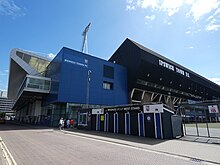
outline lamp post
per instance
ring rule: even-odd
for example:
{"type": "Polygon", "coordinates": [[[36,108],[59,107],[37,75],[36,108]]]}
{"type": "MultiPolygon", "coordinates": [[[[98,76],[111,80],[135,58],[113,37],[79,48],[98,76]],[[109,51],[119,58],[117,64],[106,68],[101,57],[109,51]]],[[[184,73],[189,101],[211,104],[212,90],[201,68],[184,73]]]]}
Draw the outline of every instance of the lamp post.
{"type": "Polygon", "coordinates": [[[90,78],[91,70],[88,70],[87,77],[87,87],[86,100],[86,108],[90,107],[89,106],[89,100],[90,88],[90,84],[91,76],[90,78]]]}

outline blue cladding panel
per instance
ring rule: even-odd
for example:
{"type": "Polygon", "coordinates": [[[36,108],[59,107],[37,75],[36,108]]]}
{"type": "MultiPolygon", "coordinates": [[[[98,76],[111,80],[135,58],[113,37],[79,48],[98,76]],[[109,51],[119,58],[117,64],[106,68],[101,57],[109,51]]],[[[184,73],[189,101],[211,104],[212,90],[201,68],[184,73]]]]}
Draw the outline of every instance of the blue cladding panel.
{"type": "Polygon", "coordinates": [[[59,78],[59,84],[58,97],[57,102],[69,102],[73,103],[86,104],[87,89],[87,85],[88,71],[91,70],[90,78],[89,93],[89,104],[106,105],[115,105],[126,104],[128,103],[127,82],[127,73],[125,68],[116,64],[85,54],[66,48],[61,49],[62,55],[62,61],[60,69],[60,75],[58,72],[57,74],[59,78]],[[103,77],[103,66],[105,65],[110,66],[114,68],[114,79],[103,77]],[[113,83],[113,90],[109,90],[103,89],[103,81],[105,81],[113,83]]]}

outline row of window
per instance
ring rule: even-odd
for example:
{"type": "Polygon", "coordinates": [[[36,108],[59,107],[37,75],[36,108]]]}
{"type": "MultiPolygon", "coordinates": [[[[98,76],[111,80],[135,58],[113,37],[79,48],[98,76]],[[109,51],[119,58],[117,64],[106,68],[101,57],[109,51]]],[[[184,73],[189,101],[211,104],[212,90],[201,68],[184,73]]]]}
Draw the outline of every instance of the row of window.
{"type": "Polygon", "coordinates": [[[113,90],[113,83],[104,81],[103,84],[103,89],[112,90],[113,90]]]}
{"type": "MultiPolygon", "coordinates": [[[[114,79],[114,68],[110,66],[104,65],[103,70],[103,75],[104,77],[114,79]]],[[[113,83],[105,81],[103,83],[103,89],[109,90],[113,90],[113,83]]]]}

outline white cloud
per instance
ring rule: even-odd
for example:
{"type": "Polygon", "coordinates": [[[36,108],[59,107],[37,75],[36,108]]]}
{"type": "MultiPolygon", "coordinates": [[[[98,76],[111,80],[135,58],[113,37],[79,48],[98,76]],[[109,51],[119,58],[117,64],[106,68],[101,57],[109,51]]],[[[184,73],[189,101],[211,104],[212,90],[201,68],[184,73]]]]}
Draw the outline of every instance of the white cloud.
{"type": "Polygon", "coordinates": [[[202,17],[203,16],[209,13],[215,9],[217,9],[220,3],[219,0],[197,0],[191,7],[190,11],[189,11],[188,15],[192,15],[195,21],[197,21],[201,19],[202,17]]]}
{"type": "Polygon", "coordinates": [[[135,10],[135,6],[127,5],[126,8],[126,10],[135,10]]]}
{"type": "Polygon", "coordinates": [[[208,24],[206,27],[206,31],[216,31],[220,29],[220,23],[219,25],[215,24],[208,24]]]}
{"type": "Polygon", "coordinates": [[[155,15],[150,15],[152,16],[145,16],[146,19],[149,20],[153,21],[156,17],[155,15]]]}
{"type": "Polygon", "coordinates": [[[171,16],[178,12],[180,8],[184,3],[184,0],[164,0],[161,6],[161,8],[162,10],[167,12],[168,16],[171,16]]]}
{"type": "Polygon", "coordinates": [[[209,78],[209,80],[219,85],[220,85],[220,78],[209,78]]]}
{"type": "Polygon", "coordinates": [[[158,2],[159,4],[158,0],[138,0],[137,5],[140,6],[142,7],[140,8],[149,8],[147,7],[154,9],[158,8],[159,7],[158,2]]]}
{"type": "Polygon", "coordinates": [[[196,0],[185,0],[185,3],[188,5],[192,5],[196,0]]]}
{"type": "Polygon", "coordinates": [[[16,5],[13,0],[0,0],[0,14],[4,15],[13,16],[23,16],[26,14],[23,11],[23,9],[16,5]]]}
{"type": "Polygon", "coordinates": [[[131,4],[132,2],[133,4],[133,0],[127,0],[127,3],[131,4]]]}
{"type": "Polygon", "coordinates": [[[193,47],[195,46],[191,46],[187,48],[192,49],[195,48],[193,47]]]}
{"type": "Polygon", "coordinates": [[[215,11],[214,16],[220,14],[220,8],[219,8],[215,11]]]}
{"type": "Polygon", "coordinates": [[[145,9],[148,14],[155,15],[155,18],[150,16],[145,16],[145,19],[152,20],[156,18],[156,17],[161,18],[162,18],[162,20],[166,19],[166,21],[161,21],[165,24],[169,25],[171,24],[170,17],[180,12],[181,10],[181,12],[185,12],[185,18],[191,20],[192,24],[192,27],[197,27],[195,28],[190,30],[186,30],[185,34],[194,34],[204,30],[209,31],[215,31],[220,29],[220,22],[218,24],[215,20],[220,21],[220,4],[220,0],[126,0],[127,4],[126,6],[126,10],[137,10],[138,8],[145,9]]]}
{"type": "Polygon", "coordinates": [[[48,53],[50,54],[47,54],[47,57],[51,59],[53,59],[56,55],[52,53],[48,53]]]}
{"type": "Polygon", "coordinates": [[[214,14],[208,17],[206,21],[208,22],[208,25],[206,25],[206,31],[216,31],[220,29],[220,23],[218,23],[220,16],[220,8],[218,8],[214,13],[214,14]]]}

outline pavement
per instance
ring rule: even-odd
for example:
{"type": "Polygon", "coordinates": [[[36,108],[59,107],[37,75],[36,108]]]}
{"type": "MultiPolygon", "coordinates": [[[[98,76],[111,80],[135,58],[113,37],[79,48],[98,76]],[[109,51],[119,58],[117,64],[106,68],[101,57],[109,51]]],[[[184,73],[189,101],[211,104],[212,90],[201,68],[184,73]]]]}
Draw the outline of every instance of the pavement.
{"type": "MultiPolygon", "coordinates": [[[[81,137],[87,139],[92,139],[96,140],[117,145],[121,145],[130,147],[151,152],[152,153],[172,156],[173,157],[189,160],[192,162],[203,164],[220,164],[220,158],[219,154],[220,148],[220,139],[202,138],[195,137],[191,136],[186,136],[179,139],[165,140],[134,136],[128,135],[109,133],[105,132],[93,131],[89,131],[74,129],[66,129],[62,131],[59,131],[58,128],[54,128],[54,129],[47,127],[38,126],[22,125],[23,128],[18,127],[13,131],[21,130],[20,135],[19,133],[21,139],[25,137],[24,133],[24,129],[40,129],[40,134],[41,133],[45,134],[48,132],[54,131],[63,134],[72,135],[76,137],[81,137]],[[45,129],[43,132],[41,129],[45,129]]],[[[4,158],[2,155],[2,150],[0,150],[0,165],[2,161],[4,162],[4,158]]],[[[20,152],[18,150],[18,146],[14,148],[15,151],[11,153],[13,156],[16,152],[20,152]]],[[[6,129],[0,128],[0,130],[9,132],[6,129]]],[[[10,149],[10,143],[8,143],[9,147],[10,149]]],[[[26,140],[32,140],[31,138],[26,140]]],[[[42,149],[42,153],[44,152],[42,149]]]]}
{"type": "Polygon", "coordinates": [[[153,139],[144,137],[140,137],[128,135],[110,133],[93,131],[89,131],[74,129],[68,129],[63,131],[63,133],[67,134],[71,134],[87,138],[91,138],[99,140],[133,147],[148,150],[157,153],[172,155],[176,157],[180,157],[188,159],[190,159],[193,161],[208,164],[220,164],[220,158],[219,154],[220,148],[220,139],[201,138],[189,136],[186,136],[182,138],[178,139],[167,140],[157,139],[153,139]]]}
{"type": "Polygon", "coordinates": [[[189,135],[185,136],[179,139],[181,140],[193,142],[202,143],[215,144],[220,145],[220,138],[214,138],[204,137],[192,136],[187,136],[189,135]]]}

